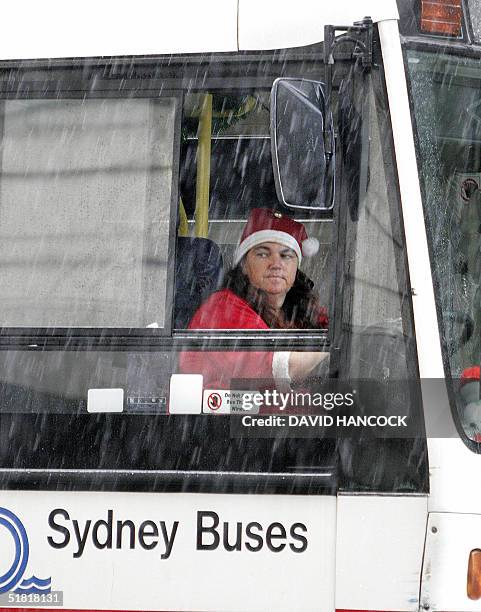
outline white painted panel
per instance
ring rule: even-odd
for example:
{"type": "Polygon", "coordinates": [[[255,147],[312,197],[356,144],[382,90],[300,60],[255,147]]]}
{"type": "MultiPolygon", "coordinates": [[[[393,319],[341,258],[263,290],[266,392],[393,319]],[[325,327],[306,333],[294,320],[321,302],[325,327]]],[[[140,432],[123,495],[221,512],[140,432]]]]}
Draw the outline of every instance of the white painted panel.
{"type": "Polygon", "coordinates": [[[274,0],[239,0],[239,50],[260,49],[271,49],[309,45],[323,40],[325,25],[349,25],[369,15],[375,22],[388,19],[399,19],[395,0],[365,0],[361,1],[343,0],[297,0],[293,2],[274,0]]]}
{"type": "Polygon", "coordinates": [[[480,601],[472,601],[467,596],[467,574],[469,555],[470,551],[475,548],[481,548],[481,515],[441,513],[431,513],[429,517],[423,573],[421,595],[421,605],[429,605],[429,610],[442,610],[446,612],[464,612],[479,611],[481,607],[480,601]]]}
{"type": "Polygon", "coordinates": [[[189,53],[211,51],[235,51],[237,47],[237,0],[179,0],[175,2],[154,0],[101,0],[66,1],[62,0],[16,0],[2,3],[2,22],[5,26],[0,41],[0,59],[48,58],[160,54],[167,53],[189,53]]]}
{"type": "Polygon", "coordinates": [[[203,378],[202,374],[173,374],[170,381],[169,404],[169,412],[172,414],[200,414],[202,411],[202,400],[203,378]]]}
{"type": "MultiPolygon", "coordinates": [[[[336,497],[318,496],[278,496],[78,492],[43,492],[1,491],[0,496],[0,581],[13,563],[15,556],[14,537],[5,524],[5,511],[14,513],[24,525],[30,546],[28,562],[23,573],[23,578],[51,579],[51,590],[63,592],[63,605],[70,609],[174,610],[233,611],[333,611],[334,597],[334,561],[336,497]],[[218,546],[210,551],[198,546],[198,536],[202,547],[215,542],[215,535],[198,529],[198,512],[215,512],[219,520],[217,531],[220,535],[218,546]],[[228,523],[229,543],[235,543],[238,522],[242,533],[242,550],[227,551],[223,543],[224,523],[228,523]],[[245,537],[248,523],[259,523],[253,530],[262,537],[263,547],[256,551],[248,550],[245,542],[255,545],[255,539],[245,537]],[[280,523],[287,532],[284,538],[278,526],[271,529],[270,549],[266,542],[268,528],[274,523],[280,523]],[[86,534],[84,547],[76,536],[75,525],[79,535],[86,534]],[[119,530],[118,521],[132,523],[119,530]],[[292,528],[299,539],[292,537],[292,528]],[[174,522],[178,522],[174,537],[174,522]]],[[[204,514],[203,527],[213,525],[204,514]]],[[[3,603],[4,594],[0,594],[0,607],[12,607],[3,603]]]]}
{"type": "Polygon", "coordinates": [[[88,389],[87,411],[90,413],[118,413],[123,411],[124,393],[124,389],[88,389]]]}
{"type": "Polygon", "coordinates": [[[413,304],[420,373],[421,378],[443,378],[444,374],[438,326],[427,241],[411,123],[411,117],[398,26],[394,20],[380,24],[379,29],[384,65],[387,92],[389,100],[395,151],[400,188],[411,285],[413,290],[413,304]]]}
{"type": "Polygon", "coordinates": [[[336,609],[418,611],[419,590],[427,515],[427,501],[426,497],[378,496],[345,495],[338,498],[336,561],[336,609]]]}
{"type": "Polygon", "coordinates": [[[481,512],[481,489],[476,483],[477,476],[481,473],[481,456],[469,450],[459,438],[446,438],[442,439],[428,439],[428,444],[430,468],[430,491],[429,508],[430,512],[476,513],[481,512]]]}

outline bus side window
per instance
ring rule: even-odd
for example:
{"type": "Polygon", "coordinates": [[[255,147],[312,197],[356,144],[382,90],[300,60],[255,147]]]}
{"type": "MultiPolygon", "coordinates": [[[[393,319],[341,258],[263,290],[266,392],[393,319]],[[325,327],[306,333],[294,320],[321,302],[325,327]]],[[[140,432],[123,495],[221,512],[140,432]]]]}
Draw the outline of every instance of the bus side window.
{"type": "MultiPolygon", "coordinates": [[[[187,92],[184,97],[179,185],[183,222],[179,234],[212,240],[219,248],[223,262],[225,283],[230,287],[234,284],[229,273],[236,266],[235,257],[237,246],[253,209],[272,211],[277,216],[291,217],[303,224],[309,237],[314,237],[320,243],[315,258],[303,255],[301,270],[311,279],[323,313],[327,311],[332,281],[331,261],[332,233],[332,217],[303,210],[294,212],[280,205],[277,197],[272,165],[270,130],[270,89],[253,91],[205,92],[187,92]],[[204,104],[210,100],[208,113],[204,104]]],[[[174,328],[183,329],[189,324],[188,311],[192,316],[193,300],[198,307],[220,284],[213,283],[202,292],[200,303],[194,296],[195,274],[211,274],[202,270],[201,259],[194,265],[180,261],[176,263],[176,278],[174,316],[174,328]],[[191,275],[192,281],[178,277],[181,269],[183,274],[191,275]]],[[[326,328],[326,317],[319,324],[295,326],[299,329],[326,328]]],[[[179,247],[176,258],[187,257],[179,247]]],[[[274,329],[283,325],[268,324],[274,329]]],[[[284,327],[290,328],[289,319],[284,327]]]]}

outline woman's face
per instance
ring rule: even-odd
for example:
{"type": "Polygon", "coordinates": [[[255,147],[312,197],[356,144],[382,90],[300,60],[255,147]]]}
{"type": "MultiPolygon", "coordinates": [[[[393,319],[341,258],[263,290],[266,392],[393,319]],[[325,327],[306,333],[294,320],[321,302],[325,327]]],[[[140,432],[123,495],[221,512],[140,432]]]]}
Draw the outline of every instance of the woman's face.
{"type": "Polygon", "coordinates": [[[293,285],[296,277],[298,262],[296,253],[288,247],[271,242],[265,242],[251,249],[244,258],[243,265],[243,271],[248,277],[251,284],[255,287],[262,290],[268,294],[282,299],[282,303],[287,293],[293,285]]]}

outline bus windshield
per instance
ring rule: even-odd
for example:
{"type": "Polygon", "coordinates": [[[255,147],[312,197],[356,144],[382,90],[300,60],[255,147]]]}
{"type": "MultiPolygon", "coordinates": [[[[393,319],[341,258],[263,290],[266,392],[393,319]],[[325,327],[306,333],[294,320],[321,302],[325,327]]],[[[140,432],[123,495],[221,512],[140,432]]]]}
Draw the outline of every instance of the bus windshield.
{"type": "Polygon", "coordinates": [[[481,408],[479,388],[479,378],[481,319],[480,255],[481,237],[481,107],[479,96],[481,77],[479,51],[472,51],[472,57],[431,51],[407,49],[407,62],[414,113],[426,219],[439,309],[446,368],[459,428],[469,446],[478,453],[481,436],[481,408]]]}

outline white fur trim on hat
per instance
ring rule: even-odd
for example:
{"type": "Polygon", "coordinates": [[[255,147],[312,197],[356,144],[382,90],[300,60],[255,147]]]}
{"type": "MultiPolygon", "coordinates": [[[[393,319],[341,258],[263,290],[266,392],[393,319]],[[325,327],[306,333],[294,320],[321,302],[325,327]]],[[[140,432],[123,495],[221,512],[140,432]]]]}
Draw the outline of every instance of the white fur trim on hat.
{"type": "Polygon", "coordinates": [[[254,247],[265,242],[272,242],[283,245],[293,250],[296,254],[298,258],[298,265],[301,263],[302,257],[300,246],[296,239],[288,233],[276,230],[269,229],[267,230],[262,230],[251,234],[237,246],[234,256],[234,266],[237,265],[247,252],[254,247]]]}

